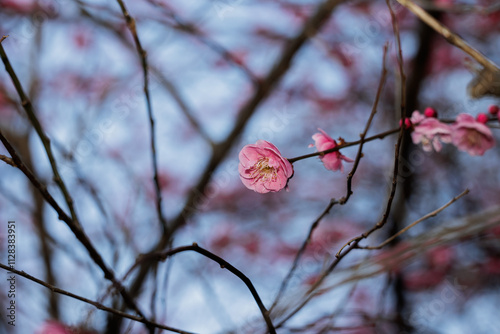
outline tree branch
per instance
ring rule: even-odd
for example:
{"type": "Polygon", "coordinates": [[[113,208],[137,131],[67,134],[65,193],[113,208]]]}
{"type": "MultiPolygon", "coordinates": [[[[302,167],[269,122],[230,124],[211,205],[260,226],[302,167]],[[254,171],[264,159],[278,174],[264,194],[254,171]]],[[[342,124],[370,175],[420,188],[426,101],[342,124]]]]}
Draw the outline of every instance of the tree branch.
{"type": "Polygon", "coordinates": [[[22,161],[13,147],[0,130],[0,140],[10,154],[15,164],[26,176],[47,202],[57,213],[60,220],[64,221],[76,237],[85,248],[93,261],[100,267],[104,274],[104,277],[112,282],[114,286],[119,292],[127,305],[144,319],[146,319],[131,297],[120,282],[116,278],[112,270],[107,266],[99,253],[95,248],[81,226],[74,221],[64,211],[55,200],[44,185],[43,185],[22,161]]]}
{"type": "Polygon", "coordinates": [[[135,268],[137,264],[146,260],[163,261],[172,256],[181,252],[192,251],[196,252],[218,263],[222,269],[226,269],[243,281],[253,296],[259,308],[271,334],[275,334],[276,331],[270,318],[269,313],[264,305],[253,284],[249,278],[239,270],[222,258],[207,250],[201,247],[196,242],[191,245],[178,247],[164,252],[152,253],[144,255],[129,271],[130,272],[135,268]]]}
{"type": "Polygon", "coordinates": [[[158,172],[157,152],[155,134],[155,125],[149,88],[149,78],[148,69],[147,54],[142,45],[137,33],[136,23],[133,17],[131,17],[123,1],[121,0],[117,0],[126,22],[128,28],[132,34],[139,57],[140,58],[143,72],[144,84],[144,92],[149,120],[150,126],[150,140],[152,160],[156,198],[156,204],[157,214],[164,232],[167,230],[167,222],[162,209],[162,198],[158,172]]]}
{"type": "Polygon", "coordinates": [[[447,203],[441,207],[427,214],[422,217],[401,230],[377,246],[359,246],[356,248],[365,249],[381,249],[400,235],[404,233],[414,226],[427,219],[435,216],[442,211],[462,197],[469,193],[469,189],[467,189],[460,194],[452,199],[447,203]]]}
{"type": "Polygon", "coordinates": [[[352,193],[352,179],[358,167],[362,154],[363,145],[365,141],[365,137],[369,129],[374,116],[377,111],[377,108],[380,97],[386,78],[387,71],[386,69],[385,62],[388,45],[386,44],[383,50],[383,58],[381,75],[374,103],[368,120],[365,126],[364,132],[360,134],[360,144],[356,158],[351,171],[347,178],[347,188],[346,195],[339,200],[331,199],[327,207],[313,223],[310,228],[309,232],[296,255],[291,268],[282,282],[277,295],[270,309],[272,311],[285,291],[290,280],[298,265],[299,261],[312,238],[312,234],[319,224],[322,219],[328,214],[332,207],[336,204],[344,205],[349,199],[352,193]]]}
{"type": "MultiPolygon", "coordinates": [[[[149,323],[142,317],[135,316],[106,306],[98,302],[91,300],[56,287],[37,278],[26,273],[26,272],[17,270],[7,265],[0,263],[0,268],[1,268],[9,272],[25,278],[49,289],[53,292],[81,301],[88,304],[92,305],[100,310],[117,315],[121,317],[129,319],[137,322],[144,323],[149,323]]],[[[177,333],[184,334],[194,334],[194,333],[181,330],[160,324],[151,322],[149,324],[155,327],[177,333]]]]}
{"type": "Polygon", "coordinates": [[[409,0],[397,0],[401,5],[405,7],[447,40],[451,44],[459,48],[469,55],[485,68],[491,71],[499,71],[499,67],[471,46],[464,40],[452,32],[423,9],[411,1],[409,0]]]}
{"type": "MultiPolygon", "coordinates": [[[[14,70],[11,65],[9,60],[1,43],[0,44],[0,56],[7,72],[9,74],[21,101],[20,101],[30,121],[41,140],[50,163],[54,176],[54,180],[62,192],[71,214],[72,220],[75,224],[80,225],[76,212],[73,205],[73,200],[67,189],[65,184],[59,172],[51,147],[50,140],[46,135],[35,113],[34,107],[29,99],[26,95],[22,86],[14,70]]],[[[6,37],[5,35],[2,40],[6,37]]]]}

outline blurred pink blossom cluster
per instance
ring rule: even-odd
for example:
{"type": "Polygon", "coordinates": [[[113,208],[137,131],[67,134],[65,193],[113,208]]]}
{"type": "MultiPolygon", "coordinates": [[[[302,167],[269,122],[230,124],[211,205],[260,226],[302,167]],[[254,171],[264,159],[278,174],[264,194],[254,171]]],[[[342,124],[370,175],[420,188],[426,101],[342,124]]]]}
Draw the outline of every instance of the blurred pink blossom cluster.
{"type": "MultiPolygon", "coordinates": [[[[481,156],[495,145],[495,141],[491,129],[485,124],[489,121],[489,117],[485,114],[481,113],[475,118],[471,115],[464,113],[458,115],[454,123],[450,124],[443,123],[436,118],[437,114],[433,108],[427,108],[423,115],[418,111],[414,111],[410,120],[413,130],[411,134],[412,140],[414,144],[421,144],[425,152],[434,150],[438,153],[442,148],[442,143],[451,143],[456,146],[459,150],[464,151],[473,156],[481,156]]],[[[498,113],[498,107],[492,106],[489,110],[491,114],[498,113]]]]}

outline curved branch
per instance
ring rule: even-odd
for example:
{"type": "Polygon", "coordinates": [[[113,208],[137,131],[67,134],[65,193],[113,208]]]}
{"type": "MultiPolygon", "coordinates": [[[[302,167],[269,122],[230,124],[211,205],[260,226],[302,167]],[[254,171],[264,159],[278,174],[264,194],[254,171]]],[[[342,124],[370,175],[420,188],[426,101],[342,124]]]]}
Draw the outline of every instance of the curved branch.
{"type": "Polygon", "coordinates": [[[192,251],[196,252],[206,257],[219,264],[222,269],[226,269],[243,281],[253,296],[259,308],[271,334],[276,334],[276,331],[270,318],[269,313],[262,301],[251,281],[247,276],[224,259],[201,247],[196,243],[191,244],[193,245],[179,247],[163,252],[147,254],[128,271],[130,272],[137,264],[143,260],[148,260],[163,261],[172,256],[181,252],[192,251]]]}

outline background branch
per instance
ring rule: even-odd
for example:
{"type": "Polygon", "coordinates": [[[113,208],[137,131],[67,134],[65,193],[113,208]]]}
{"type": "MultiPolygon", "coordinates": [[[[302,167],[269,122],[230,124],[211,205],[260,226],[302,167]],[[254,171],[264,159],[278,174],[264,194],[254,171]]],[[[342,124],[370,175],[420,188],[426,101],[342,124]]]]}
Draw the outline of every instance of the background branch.
{"type": "Polygon", "coordinates": [[[23,271],[17,270],[8,266],[4,264],[0,263],[0,268],[1,268],[9,272],[25,278],[49,289],[55,293],[61,294],[80,301],[91,305],[95,307],[100,310],[120,316],[120,317],[129,319],[138,322],[150,325],[157,328],[166,330],[177,333],[184,334],[194,334],[194,333],[185,331],[157,323],[152,322],[148,322],[142,317],[131,315],[126,313],[106,306],[101,303],[94,301],[67,291],[56,287],[37,278],[23,271]]]}
{"type": "Polygon", "coordinates": [[[462,197],[469,193],[469,189],[467,189],[457,196],[452,199],[447,203],[441,207],[425,215],[409,225],[398,232],[384,241],[380,245],[371,247],[369,246],[358,246],[358,248],[365,249],[381,249],[392,241],[396,238],[410,229],[421,222],[429,218],[434,217],[439,213],[448,207],[462,197]]]}
{"type": "Polygon", "coordinates": [[[162,197],[158,171],[156,139],[155,123],[153,113],[149,87],[149,77],[148,70],[147,53],[143,48],[137,32],[136,24],[134,18],[129,13],[123,1],[121,0],[117,0],[126,22],[128,28],[132,34],[142,67],[144,83],[144,92],[149,120],[150,130],[150,141],[153,172],[153,180],[155,188],[157,214],[164,233],[167,229],[167,222],[162,210],[162,197]]]}

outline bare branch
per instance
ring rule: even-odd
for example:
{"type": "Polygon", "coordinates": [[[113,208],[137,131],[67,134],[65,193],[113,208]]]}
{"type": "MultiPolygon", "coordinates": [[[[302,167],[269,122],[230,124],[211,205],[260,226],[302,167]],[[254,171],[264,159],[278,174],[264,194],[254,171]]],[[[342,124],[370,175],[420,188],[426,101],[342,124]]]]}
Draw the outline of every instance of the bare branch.
{"type": "Polygon", "coordinates": [[[408,9],[438,33],[444,37],[451,44],[459,48],[469,55],[485,68],[491,71],[498,71],[500,70],[496,64],[495,64],[457,35],[452,32],[423,9],[411,1],[409,0],[397,0],[400,4],[408,9]]]}
{"type": "Polygon", "coordinates": [[[113,272],[105,263],[103,259],[79,224],[78,224],[68,216],[55,200],[45,187],[36,177],[23,162],[13,147],[0,130],[0,140],[10,154],[18,169],[22,171],[32,184],[40,193],[47,202],[57,213],[60,220],[64,221],[76,237],[85,248],[93,261],[100,267],[104,274],[105,278],[111,281],[113,285],[121,295],[128,306],[130,308],[136,312],[144,319],[146,319],[135,303],[133,299],[127,292],[123,286],[116,278],[113,272]]]}
{"type": "Polygon", "coordinates": [[[187,251],[194,251],[218,263],[222,269],[226,269],[243,281],[253,296],[259,308],[271,334],[275,334],[276,332],[268,312],[250,279],[239,270],[222,258],[207,250],[201,247],[196,243],[194,243],[190,246],[182,246],[163,252],[146,254],[139,262],[146,260],[164,261],[167,258],[179,253],[187,251]]]}
{"type": "MultiPolygon", "coordinates": [[[[388,197],[385,211],[382,218],[372,229],[357,237],[352,239],[343,246],[340,249],[336,254],[335,257],[327,269],[321,274],[317,280],[308,290],[305,295],[306,295],[305,299],[282,320],[277,326],[277,328],[281,327],[288,320],[307,304],[314,296],[313,292],[320,286],[325,279],[336,267],[341,260],[349,253],[358,246],[359,242],[375,231],[383,227],[387,221],[391,209],[397,186],[397,180],[399,173],[399,162],[401,142],[402,142],[404,131],[404,126],[400,126],[398,138],[395,146],[394,159],[394,166],[391,190],[388,197]]],[[[382,69],[382,79],[384,76],[384,72],[382,69]]]]}
{"type": "Polygon", "coordinates": [[[13,160],[10,158],[4,155],[0,154],[0,160],[4,161],[4,162],[13,167],[17,167],[13,160]]]}
{"type": "Polygon", "coordinates": [[[149,80],[147,54],[143,48],[137,33],[136,24],[134,18],[130,16],[126,7],[122,0],[117,0],[118,3],[121,9],[128,28],[133,36],[135,44],[142,66],[144,82],[144,92],[150,125],[150,140],[152,160],[156,198],[156,206],[158,218],[165,233],[167,229],[167,222],[162,209],[162,199],[161,190],[158,173],[157,151],[156,147],[155,130],[155,125],[149,88],[149,80]]]}
{"type": "Polygon", "coordinates": [[[41,140],[50,163],[54,176],[54,180],[61,190],[70,211],[73,222],[78,225],[80,224],[75,210],[73,204],[73,200],[61,176],[60,176],[56,161],[52,152],[50,140],[45,133],[36,115],[33,105],[25,93],[23,88],[14,70],[11,65],[6,53],[1,43],[0,44],[0,56],[7,72],[9,75],[21,100],[21,104],[26,112],[27,115],[34,128],[41,140]]]}
{"type": "MultiPolygon", "coordinates": [[[[17,270],[7,265],[0,263],[0,268],[4,269],[10,273],[18,275],[45,287],[56,293],[67,296],[74,299],[81,301],[88,304],[92,305],[98,309],[110,313],[138,322],[147,324],[148,322],[142,317],[135,316],[106,306],[98,302],[91,300],[56,287],[37,278],[26,273],[26,272],[17,270]]],[[[194,333],[181,330],[153,322],[149,322],[150,325],[162,329],[177,333],[184,334],[194,334],[194,333]]]]}
{"type": "Polygon", "coordinates": [[[347,181],[347,188],[346,195],[339,200],[331,199],[327,207],[313,223],[310,228],[308,235],[302,244],[294,259],[292,266],[287,275],[282,282],[278,293],[270,309],[271,312],[279,301],[298,265],[299,261],[312,238],[312,234],[319,224],[322,219],[328,214],[332,207],[336,204],[344,205],[349,199],[352,193],[352,179],[356,171],[362,156],[362,152],[363,144],[366,142],[365,137],[369,129],[374,116],[377,111],[377,108],[380,97],[385,81],[387,72],[385,62],[388,45],[386,44],[383,51],[383,58],[382,71],[376,95],[370,115],[364,130],[360,135],[360,144],[356,158],[351,171],[348,176],[347,181]]]}
{"type": "Polygon", "coordinates": [[[441,207],[427,214],[422,217],[401,230],[377,246],[369,247],[371,246],[358,246],[358,248],[363,249],[380,249],[395,239],[395,238],[409,230],[411,228],[423,221],[435,216],[442,211],[462,197],[469,193],[469,189],[467,189],[457,196],[452,199],[447,203],[441,207]]]}

